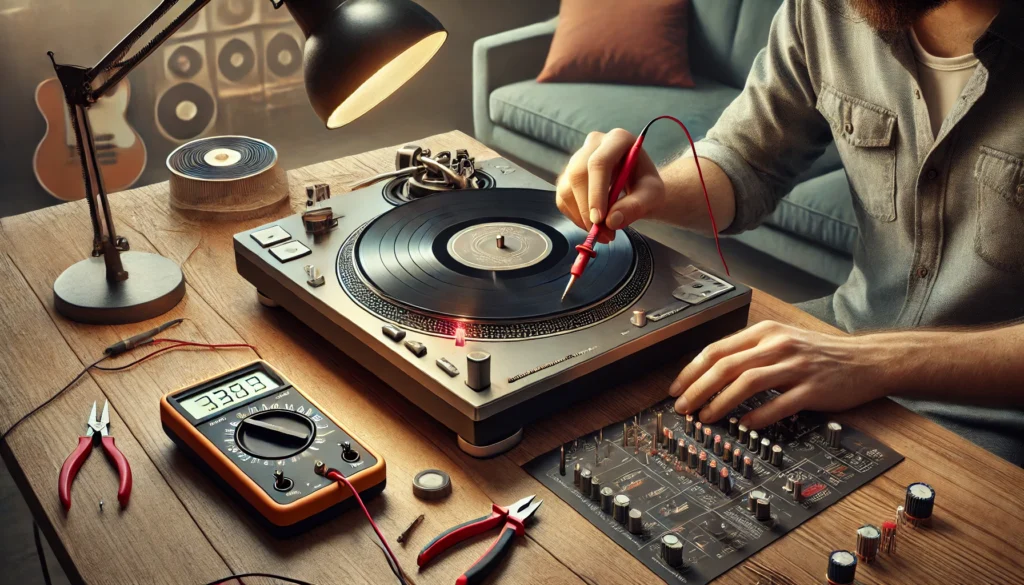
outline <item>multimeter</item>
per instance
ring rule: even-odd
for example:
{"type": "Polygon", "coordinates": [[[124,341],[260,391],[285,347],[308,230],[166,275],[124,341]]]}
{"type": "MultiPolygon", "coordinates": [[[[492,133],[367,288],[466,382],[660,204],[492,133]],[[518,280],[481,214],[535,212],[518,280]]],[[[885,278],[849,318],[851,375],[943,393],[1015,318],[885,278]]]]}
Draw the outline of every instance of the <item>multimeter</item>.
{"type": "Polygon", "coordinates": [[[198,384],[171,392],[162,397],[160,408],[162,425],[167,435],[215,478],[230,493],[241,497],[241,501],[275,536],[289,536],[310,528],[346,509],[353,500],[349,489],[315,472],[317,461],[337,471],[350,481],[364,500],[379,493],[385,488],[386,472],[384,459],[342,427],[312,400],[264,361],[256,361],[198,384]]]}

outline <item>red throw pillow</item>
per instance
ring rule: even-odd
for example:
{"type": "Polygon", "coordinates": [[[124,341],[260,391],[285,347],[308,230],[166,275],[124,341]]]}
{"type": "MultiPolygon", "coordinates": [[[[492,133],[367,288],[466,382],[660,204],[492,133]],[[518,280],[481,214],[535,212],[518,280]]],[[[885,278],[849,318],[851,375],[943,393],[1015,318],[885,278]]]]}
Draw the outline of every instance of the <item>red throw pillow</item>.
{"type": "Polygon", "coordinates": [[[687,42],[690,0],[562,0],[559,20],[545,65],[537,80],[541,82],[597,82],[665,86],[686,88],[694,86],[689,63],[687,42]]]}

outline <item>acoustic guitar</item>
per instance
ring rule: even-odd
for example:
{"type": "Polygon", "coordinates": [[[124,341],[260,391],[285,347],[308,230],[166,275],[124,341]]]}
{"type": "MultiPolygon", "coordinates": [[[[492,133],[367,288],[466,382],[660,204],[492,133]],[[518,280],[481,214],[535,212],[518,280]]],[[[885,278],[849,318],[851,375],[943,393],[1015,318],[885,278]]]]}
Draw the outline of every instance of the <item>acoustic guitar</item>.
{"type": "MultiPolygon", "coordinates": [[[[45,190],[58,199],[69,201],[86,197],[79,156],[77,152],[74,130],[61,85],[55,77],[41,82],[36,90],[35,101],[47,124],[46,133],[36,149],[33,161],[33,169],[39,182],[45,190]]],[[[129,83],[125,79],[112,92],[98,100],[88,111],[95,144],[96,156],[106,192],[115,192],[128,188],[137,180],[145,168],[147,156],[146,149],[141,137],[127,122],[126,113],[130,92],[129,83]]]]}

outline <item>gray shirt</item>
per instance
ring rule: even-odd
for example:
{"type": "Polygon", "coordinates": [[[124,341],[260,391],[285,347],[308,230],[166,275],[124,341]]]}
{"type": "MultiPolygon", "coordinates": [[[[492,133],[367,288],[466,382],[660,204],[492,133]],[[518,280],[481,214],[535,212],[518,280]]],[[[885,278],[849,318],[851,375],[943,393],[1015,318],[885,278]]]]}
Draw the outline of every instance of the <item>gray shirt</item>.
{"type": "MultiPolygon", "coordinates": [[[[699,156],[715,161],[731,179],[736,195],[736,217],[727,234],[755,228],[791,189],[796,179],[834,140],[847,173],[859,227],[852,273],[823,309],[823,316],[847,331],[1001,323],[1024,318],[1024,7],[1016,0],[1009,0],[974,48],[980,63],[937,135],[933,135],[928,108],[920,92],[914,53],[906,33],[879,33],[843,0],[786,0],[773,21],[768,45],[756,59],[742,94],[731,104],[698,147],[699,156]]],[[[970,437],[1018,463],[1024,460],[1024,416],[1020,411],[938,407],[935,418],[958,416],[972,429],[981,420],[1002,426],[1017,444],[1000,446],[970,437]]]]}

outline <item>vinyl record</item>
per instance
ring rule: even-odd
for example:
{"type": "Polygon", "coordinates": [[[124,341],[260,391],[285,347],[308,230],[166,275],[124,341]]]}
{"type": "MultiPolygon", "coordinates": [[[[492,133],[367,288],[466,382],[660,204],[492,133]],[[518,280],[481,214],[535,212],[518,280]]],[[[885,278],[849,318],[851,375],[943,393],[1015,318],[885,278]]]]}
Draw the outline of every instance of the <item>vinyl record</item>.
{"type": "Polygon", "coordinates": [[[216,5],[215,13],[217,20],[224,25],[231,26],[235,26],[243,24],[253,16],[255,7],[254,0],[222,0],[216,5]]]}
{"type": "Polygon", "coordinates": [[[203,63],[203,57],[194,47],[187,45],[179,45],[170,53],[167,63],[167,67],[173,76],[179,79],[188,79],[193,77],[202,69],[203,63]]]}
{"type": "Polygon", "coordinates": [[[285,32],[279,32],[267,43],[266,56],[266,66],[273,74],[279,77],[287,77],[298,72],[302,64],[302,51],[295,37],[285,32]]]}
{"type": "Polygon", "coordinates": [[[223,45],[218,55],[218,68],[221,75],[232,82],[241,82],[253,69],[255,65],[255,54],[253,49],[250,45],[238,38],[233,38],[223,45]]]}
{"type": "Polygon", "coordinates": [[[574,249],[587,235],[557,211],[552,192],[526,189],[459,190],[428,196],[393,209],[371,222],[360,234],[354,259],[369,287],[388,300],[417,312],[476,321],[513,321],[520,324],[561,315],[574,314],[612,298],[635,274],[634,238],[622,236],[603,247],[563,303],[561,296],[577,253],[574,249]],[[503,237],[504,247],[497,246],[498,235],[503,237]]]}
{"type": "Polygon", "coordinates": [[[263,172],[275,165],[277,161],[277,151],[273,146],[263,140],[242,136],[215,136],[190,142],[179,147],[168,156],[167,167],[174,173],[192,179],[211,181],[243,179],[263,172]]]}
{"type": "Polygon", "coordinates": [[[215,115],[215,102],[210,93],[200,86],[190,82],[182,82],[171,87],[159,97],[156,106],[156,116],[159,127],[167,136],[174,140],[183,141],[197,137],[211,126],[215,115]]]}

